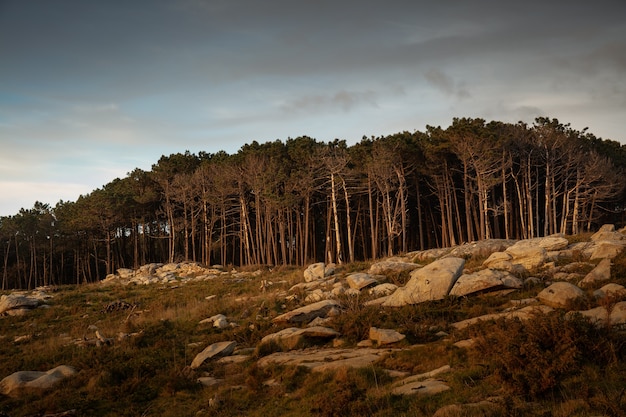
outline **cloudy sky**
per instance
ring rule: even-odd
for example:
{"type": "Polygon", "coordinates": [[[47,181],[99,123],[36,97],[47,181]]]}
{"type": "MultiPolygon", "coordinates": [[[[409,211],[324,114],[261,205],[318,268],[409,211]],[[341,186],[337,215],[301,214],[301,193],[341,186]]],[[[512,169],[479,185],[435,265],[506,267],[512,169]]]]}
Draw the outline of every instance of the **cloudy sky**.
{"type": "Polygon", "coordinates": [[[428,125],[447,127],[454,117],[481,117],[487,120],[532,122],[537,115],[555,117],[577,129],[587,128],[597,136],[626,143],[626,4],[625,0],[567,1],[514,1],[464,0],[428,1],[168,0],[0,0],[0,215],[11,215],[39,200],[54,206],[60,199],[71,201],[137,168],[149,170],[161,155],[187,151],[236,152],[244,144],[307,135],[323,141],[339,138],[355,144],[361,137],[424,129],[428,125]]]}

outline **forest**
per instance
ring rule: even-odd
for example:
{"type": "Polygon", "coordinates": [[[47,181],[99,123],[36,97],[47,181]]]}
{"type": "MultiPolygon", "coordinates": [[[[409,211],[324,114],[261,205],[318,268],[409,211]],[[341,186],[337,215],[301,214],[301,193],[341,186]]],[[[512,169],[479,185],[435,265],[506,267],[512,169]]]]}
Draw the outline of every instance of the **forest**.
{"type": "Polygon", "coordinates": [[[0,217],[2,289],[95,282],[120,268],[136,268],[146,263],[192,261],[208,265],[249,266],[305,265],[315,261],[343,263],[380,258],[406,252],[492,238],[523,239],[559,233],[574,234],[592,231],[606,222],[624,226],[626,199],[624,172],[626,168],[626,145],[598,138],[586,130],[578,131],[554,119],[541,117],[531,125],[521,122],[515,124],[471,118],[455,118],[448,128],[427,126],[425,131],[403,132],[381,137],[366,137],[350,147],[343,139],[325,143],[306,136],[260,144],[255,141],[245,145],[235,154],[184,152],[161,157],[149,171],[137,169],[73,201],[60,201],[54,206],[40,202],[11,216],[0,217]]]}

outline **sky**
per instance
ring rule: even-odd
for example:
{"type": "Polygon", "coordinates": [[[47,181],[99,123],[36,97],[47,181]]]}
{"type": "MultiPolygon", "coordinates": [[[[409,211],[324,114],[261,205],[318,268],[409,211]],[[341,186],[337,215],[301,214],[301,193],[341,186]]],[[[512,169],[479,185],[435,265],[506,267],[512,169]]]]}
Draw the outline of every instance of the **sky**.
{"type": "Polygon", "coordinates": [[[448,127],[454,117],[478,117],[489,120],[532,123],[536,116],[554,117],[580,131],[585,128],[598,137],[626,142],[626,0],[564,1],[451,0],[429,1],[167,0],[0,0],[0,216],[13,215],[39,201],[55,206],[59,200],[72,201],[138,168],[148,170],[161,156],[179,152],[237,152],[245,143],[281,140],[306,135],[321,141],[344,139],[351,145],[365,136],[381,136],[406,131],[424,130],[427,125],[448,127]]]}

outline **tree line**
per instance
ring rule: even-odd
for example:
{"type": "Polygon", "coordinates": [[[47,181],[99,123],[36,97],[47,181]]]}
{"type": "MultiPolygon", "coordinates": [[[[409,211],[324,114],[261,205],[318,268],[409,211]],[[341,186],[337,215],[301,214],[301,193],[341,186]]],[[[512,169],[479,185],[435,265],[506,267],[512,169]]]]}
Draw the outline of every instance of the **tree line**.
{"type": "Polygon", "coordinates": [[[491,238],[522,239],[558,233],[574,234],[589,231],[606,222],[623,224],[626,200],[623,177],[626,166],[626,146],[573,128],[554,119],[538,118],[531,126],[521,122],[515,124],[456,117],[448,128],[427,126],[426,131],[404,132],[382,137],[369,137],[349,147],[343,139],[325,143],[306,136],[261,144],[254,142],[245,145],[236,153],[179,153],[161,157],[149,172],[137,169],[73,201],[60,201],[53,207],[40,201],[12,216],[0,217],[0,248],[2,252],[2,289],[98,281],[119,268],[134,268],[153,262],[195,261],[209,265],[303,265],[315,261],[343,263],[491,238]]]}

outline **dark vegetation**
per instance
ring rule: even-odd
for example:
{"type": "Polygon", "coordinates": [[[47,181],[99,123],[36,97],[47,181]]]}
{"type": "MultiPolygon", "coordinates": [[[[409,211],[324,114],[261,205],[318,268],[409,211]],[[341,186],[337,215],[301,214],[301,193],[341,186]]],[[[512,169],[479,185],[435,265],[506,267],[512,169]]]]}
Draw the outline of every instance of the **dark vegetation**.
{"type": "Polygon", "coordinates": [[[181,153],[163,157],[148,171],[137,169],[74,201],[59,201],[54,207],[40,202],[12,216],[0,217],[0,248],[2,255],[2,288],[32,288],[39,285],[94,282],[122,267],[135,268],[146,263],[190,260],[208,264],[237,265],[304,265],[313,261],[353,262],[410,251],[488,238],[528,238],[560,232],[574,235],[606,223],[623,224],[625,200],[623,175],[626,164],[626,146],[573,129],[554,119],[540,118],[531,126],[464,118],[454,120],[449,128],[428,127],[425,132],[404,132],[388,136],[366,138],[351,147],[341,140],[325,143],[306,137],[243,146],[237,154],[181,153]]]}

